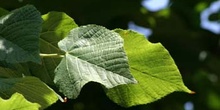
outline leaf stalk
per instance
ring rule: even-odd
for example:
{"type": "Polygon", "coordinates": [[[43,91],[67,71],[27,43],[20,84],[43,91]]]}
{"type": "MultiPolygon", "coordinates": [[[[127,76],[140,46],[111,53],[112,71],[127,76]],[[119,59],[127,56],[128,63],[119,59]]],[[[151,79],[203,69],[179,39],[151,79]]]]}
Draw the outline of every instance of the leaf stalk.
{"type": "Polygon", "coordinates": [[[48,54],[40,53],[40,56],[43,58],[63,58],[64,56],[64,55],[56,53],[54,54],[48,54]]]}

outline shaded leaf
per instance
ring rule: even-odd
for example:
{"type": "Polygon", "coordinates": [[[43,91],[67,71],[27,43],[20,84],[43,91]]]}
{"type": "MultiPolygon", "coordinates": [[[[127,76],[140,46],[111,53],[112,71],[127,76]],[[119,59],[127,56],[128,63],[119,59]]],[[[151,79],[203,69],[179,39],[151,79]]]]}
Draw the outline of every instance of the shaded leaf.
{"type": "MultiPolygon", "coordinates": [[[[62,53],[62,52],[58,47],[58,42],[65,37],[66,37],[70,30],[76,27],[77,27],[77,25],[72,18],[65,14],[66,13],[58,12],[50,12],[42,16],[43,20],[42,29],[42,31],[40,35],[40,52],[43,53],[49,53],[47,54],[56,53],[62,53]]],[[[54,71],[56,67],[57,67],[61,60],[61,58],[42,58],[42,65],[32,64],[30,65],[30,69],[33,75],[37,76],[39,78],[43,81],[48,84],[53,85],[54,71]]]]}
{"type": "Polygon", "coordinates": [[[125,107],[129,107],[142,104],[146,104],[157,100],[175,91],[181,91],[191,93],[191,91],[183,84],[181,76],[178,69],[175,64],[169,53],[160,43],[154,44],[145,39],[144,35],[138,34],[137,32],[122,30],[119,29],[114,31],[118,32],[125,40],[125,50],[127,54],[129,60],[130,70],[132,74],[138,82],[138,84],[134,84],[122,85],[115,87],[106,91],[108,97],[116,103],[120,105],[125,107]]]}
{"type": "Polygon", "coordinates": [[[2,110],[39,110],[40,106],[40,105],[36,103],[32,103],[26,100],[22,95],[18,93],[14,93],[11,97],[10,99],[5,100],[1,98],[0,99],[0,106],[2,110]]]}
{"type": "Polygon", "coordinates": [[[0,17],[9,13],[10,12],[0,7],[0,17]]]}
{"type": "Polygon", "coordinates": [[[92,81],[100,83],[107,88],[111,88],[122,84],[135,83],[136,81],[130,73],[126,55],[123,48],[123,40],[118,34],[103,27],[95,25],[86,25],[88,26],[83,26],[73,29],[67,37],[58,43],[60,49],[66,52],[65,56],[61,62],[58,66],[55,71],[55,77],[54,82],[59,88],[61,92],[69,98],[76,98],[79,94],[83,86],[87,83],[92,81]]]}
{"type": "Polygon", "coordinates": [[[13,65],[13,67],[9,68],[5,68],[0,66],[0,77],[9,78],[17,77],[21,77],[25,75],[30,75],[29,70],[26,64],[15,64],[17,65],[13,65]]]}
{"type": "Polygon", "coordinates": [[[31,5],[28,5],[21,8],[15,10],[6,15],[1,17],[0,20],[0,61],[2,61],[8,63],[17,63],[31,61],[36,63],[40,63],[39,48],[39,35],[41,28],[41,24],[42,20],[41,19],[40,14],[36,9],[36,8],[31,5]]]}
{"type": "Polygon", "coordinates": [[[43,109],[49,106],[54,103],[58,100],[57,94],[50,88],[45,84],[37,78],[33,77],[26,77],[22,78],[0,78],[0,96],[4,98],[8,98],[13,94],[16,92],[17,92],[23,95],[28,101],[40,104],[42,108],[40,109],[43,109]]]}

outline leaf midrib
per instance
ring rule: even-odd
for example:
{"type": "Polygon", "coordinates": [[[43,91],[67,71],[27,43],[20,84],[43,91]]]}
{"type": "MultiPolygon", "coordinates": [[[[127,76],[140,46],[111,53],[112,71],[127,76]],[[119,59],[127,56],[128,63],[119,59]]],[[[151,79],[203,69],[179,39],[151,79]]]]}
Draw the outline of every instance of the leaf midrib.
{"type": "MultiPolygon", "coordinates": [[[[141,73],[149,76],[163,81],[168,83],[172,85],[174,85],[178,87],[178,86],[182,86],[179,84],[170,82],[164,79],[150,74],[146,72],[142,72],[142,71],[131,66],[130,68],[141,73]]],[[[174,71],[176,70],[171,70],[174,71]]]]}

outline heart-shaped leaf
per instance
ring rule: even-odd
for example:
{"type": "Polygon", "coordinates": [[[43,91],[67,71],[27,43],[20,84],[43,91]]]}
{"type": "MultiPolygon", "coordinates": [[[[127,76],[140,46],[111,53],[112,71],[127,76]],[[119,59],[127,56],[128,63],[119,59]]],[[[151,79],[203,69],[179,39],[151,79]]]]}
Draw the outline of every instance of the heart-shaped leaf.
{"type": "Polygon", "coordinates": [[[172,58],[166,49],[159,43],[155,44],[151,43],[142,35],[132,31],[122,30],[118,29],[117,32],[124,38],[125,42],[125,48],[129,61],[130,69],[133,75],[138,82],[138,84],[134,84],[122,85],[115,87],[106,91],[108,97],[116,103],[122,106],[127,107],[143,104],[146,104],[157,100],[175,91],[183,91],[189,93],[193,92],[186,87],[182,81],[182,79],[178,69],[175,64],[172,58]]]}
{"type": "Polygon", "coordinates": [[[1,98],[0,99],[0,106],[2,110],[39,110],[40,106],[40,105],[36,103],[32,103],[26,100],[22,95],[18,93],[14,93],[11,97],[10,99],[5,100],[1,98]]]}
{"type": "Polygon", "coordinates": [[[21,8],[15,10],[6,15],[2,16],[0,19],[0,61],[2,61],[8,63],[17,63],[31,61],[36,63],[40,63],[41,62],[39,54],[39,34],[41,30],[41,24],[42,22],[40,13],[38,12],[36,8],[31,5],[28,5],[21,8]]]}
{"type": "Polygon", "coordinates": [[[107,88],[111,88],[122,84],[135,83],[137,82],[130,73],[127,58],[123,48],[123,40],[118,34],[103,27],[95,25],[86,25],[88,26],[83,26],[73,29],[67,37],[58,43],[60,49],[66,52],[65,56],[61,62],[58,66],[55,71],[55,76],[54,83],[59,87],[60,91],[64,93],[68,98],[76,98],[79,94],[83,86],[87,83],[92,81],[100,83],[107,88]]]}

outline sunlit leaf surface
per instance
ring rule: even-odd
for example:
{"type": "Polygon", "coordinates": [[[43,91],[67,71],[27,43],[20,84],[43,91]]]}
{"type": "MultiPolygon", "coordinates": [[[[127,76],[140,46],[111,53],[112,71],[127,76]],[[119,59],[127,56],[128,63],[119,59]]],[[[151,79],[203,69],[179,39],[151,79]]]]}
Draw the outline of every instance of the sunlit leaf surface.
{"type": "Polygon", "coordinates": [[[168,52],[160,43],[154,44],[145,39],[144,35],[138,34],[137,32],[122,30],[114,30],[117,32],[124,38],[125,42],[125,50],[127,54],[129,61],[130,69],[132,74],[138,82],[138,84],[134,84],[122,85],[115,87],[106,91],[108,97],[115,102],[121,106],[128,107],[142,104],[146,104],[157,100],[175,91],[181,91],[191,93],[191,91],[183,84],[181,76],[178,69],[175,64],[173,60],[168,52]]]}
{"type": "Polygon", "coordinates": [[[17,93],[16,93],[12,95],[10,99],[5,100],[5,99],[0,98],[0,106],[2,110],[39,110],[40,106],[40,105],[36,103],[32,103],[26,100],[21,94],[17,93]]]}

